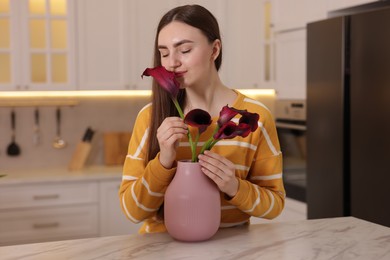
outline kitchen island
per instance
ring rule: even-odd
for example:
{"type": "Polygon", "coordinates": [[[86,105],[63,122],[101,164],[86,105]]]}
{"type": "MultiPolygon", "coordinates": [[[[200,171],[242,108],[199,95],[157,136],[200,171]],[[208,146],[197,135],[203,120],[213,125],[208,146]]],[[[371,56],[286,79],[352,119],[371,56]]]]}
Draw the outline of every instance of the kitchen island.
{"type": "Polygon", "coordinates": [[[195,243],[187,243],[174,240],[166,233],[139,235],[130,235],[83,239],[0,247],[0,253],[1,259],[132,259],[290,259],[390,259],[390,228],[351,217],[335,218],[297,221],[265,224],[250,225],[219,230],[213,238],[207,241],[195,243]]]}

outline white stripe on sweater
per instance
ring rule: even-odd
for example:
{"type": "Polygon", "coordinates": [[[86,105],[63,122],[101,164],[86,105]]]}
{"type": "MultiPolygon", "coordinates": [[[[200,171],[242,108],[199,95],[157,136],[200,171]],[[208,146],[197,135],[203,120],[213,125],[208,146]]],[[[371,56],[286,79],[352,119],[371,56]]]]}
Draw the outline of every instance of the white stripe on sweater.
{"type": "Polygon", "coordinates": [[[127,157],[134,159],[143,160],[142,158],[139,158],[139,156],[146,142],[147,138],[149,134],[149,129],[148,127],[145,131],[145,132],[138,147],[136,151],[133,155],[128,155],[127,157]]]}
{"type": "Polygon", "coordinates": [[[164,195],[163,193],[159,193],[151,191],[149,185],[146,180],[142,177],[142,183],[145,187],[147,190],[149,194],[149,195],[159,197],[163,197],[164,195]]]}
{"type": "Polygon", "coordinates": [[[281,179],[282,177],[282,173],[278,173],[278,174],[269,175],[265,176],[254,176],[249,179],[251,180],[270,180],[281,179]]]}
{"type": "Polygon", "coordinates": [[[268,145],[270,149],[274,155],[278,155],[280,152],[277,151],[272,142],[262,122],[258,122],[258,124],[261,129],[261,131],[262,131],[268,145]]]}
{"type": "Polygon", "coordinates": [[[122,178],[122,180],[126,180],[131,181],[139,179],[138,178],[133,176],[125,175],[123,175],[122,178]]]}
{"type": "Polygon", "coordinates": [[[141,222],[141,221],[133,217],[129,212],[126,205],[125,200],[125,195],[126,191],[125,191],[122,196],[122,204],[126,214],[129,219],[135,223],[137,223],[141,222]]]}
{"type": "Polygon", "coordinates": [[[244,100],[242,101],[258,105],[264,108],[269,111],[270,111],[264,104],[256,100],[255,100],[248,98],[244,98],[244,100]]]}
{"type": "Polygon", "coordinates": [[[273,193],[266,189],[266,191],[269,195],[271,198],[271,203],[269,209],[262,215],[259,217],[263,217],[269,214],[272,210],[274,206],[275,199],[273,193]]]}
{"type": "Polygon", "coordinates": [[[258,186],[253,184],[252,184],[256,191],[257,195],[256,201],[254,203],[251,209],[243,211],[243,212],[248,213],[253,212],[255,208],[259,205],[260,201],[260,191],[259,193],[258,186]]]}
{"type": "Polygon", "coordinates": [[[138,202],[137,198],[134,191],[134,186],[135,182],[134,181],[131,187],[131,191],[132,197],[135,202],[137,206],[145,211],[149,212],[153,212],[158,210],[158,208],[154,209],[146,207],[142,204],[138,202]]]}

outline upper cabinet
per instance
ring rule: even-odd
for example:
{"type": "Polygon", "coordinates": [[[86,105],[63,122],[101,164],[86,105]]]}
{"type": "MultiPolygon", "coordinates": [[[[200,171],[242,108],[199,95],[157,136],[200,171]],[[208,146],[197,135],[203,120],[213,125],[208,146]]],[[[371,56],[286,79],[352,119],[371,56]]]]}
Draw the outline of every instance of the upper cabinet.
{"type": "Polygon", "coordinates": [[[256,0],[247,0],[245,5],[235,1],[217,0],[213,1],[205,0],[171,0],[167,1],[151,0],[85,0],[77,2],[79,62],[79,89],[91,90],[96,89],[150,89],[152,80],[148,77],[140,78],[145,68],[153,66],[154,42],[157,26],[160,19],[167,11],[176,6],[187,4],[199,4],[210,10],[216,17],[220,26],[223,44],[223,61],[220,73],[224,83],[233,88],[259,88],[270,87],[264,85],[264,78],[268,75],[263,68],[265,47],[262,41],[263,9],[261,2],[256,0]]]}
{"type": "Polygon", "coordinates": [[[150,89],[151,85],[151,79],[147,77],[141,80],[141,75],[145,68],[152,66],[154,39],[158,21],[165,11],[174,6],[173,1],[139,0],[84,0],[82,1],[77,1],[78,18],[79,28],[78,26],[79,64],[79,89],[86,90],[103,90],[150,89]]]}
{"type": "Polygon", "coordinates": [[[274,19],[275,31],[284,31],[305,28],[307,23],[318,20],[325,19],[327,15],[328,0],[318,0],[314,1],[310,0],[297,0],[293,1],[289,0],[273,0],[274,4],[274,19]]]}
{"type": "Polygon", "coordinates": [[[76,89],[75,76],[74,71],[75,65],[74,56],[75,50],[73,29],[74,31],[74,9],[73,0],[0,0],[0,90],[63,90],[76,89]]]}

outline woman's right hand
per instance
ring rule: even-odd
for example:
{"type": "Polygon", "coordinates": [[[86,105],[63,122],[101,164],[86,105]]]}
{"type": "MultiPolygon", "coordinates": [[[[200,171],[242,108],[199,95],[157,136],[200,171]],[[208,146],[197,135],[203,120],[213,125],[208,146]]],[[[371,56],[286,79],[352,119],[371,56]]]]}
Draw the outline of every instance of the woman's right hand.
{"type": "Polygon", "coordinates": [[[187,125],[183,121],[180,117],[167,117],[160,126],[157,130],[157,138],[159,143],[160,149],[160,156],[159,158],[161,165],[168,169],[171,168],[176,158],[176,150],[178,146],[180,140],[187,135],[188,129],[187,125]]]}

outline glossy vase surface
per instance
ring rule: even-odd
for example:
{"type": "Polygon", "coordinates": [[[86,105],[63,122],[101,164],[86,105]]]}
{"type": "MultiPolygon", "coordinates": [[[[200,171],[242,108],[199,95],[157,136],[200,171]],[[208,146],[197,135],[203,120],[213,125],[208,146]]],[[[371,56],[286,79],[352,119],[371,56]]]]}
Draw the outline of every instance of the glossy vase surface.
{"type": "Polygon", "coordinates": [[[166,191],[164,201],[164,220],[168,233],[175,239],[183,241],[202,241],[211,238],[218,230],[220,223],[221,210],[220,201],[220,193],[216,184],[205,175],[201,170],[199,163],[184,161],[179,161],[176,173],[166,191]]]}

